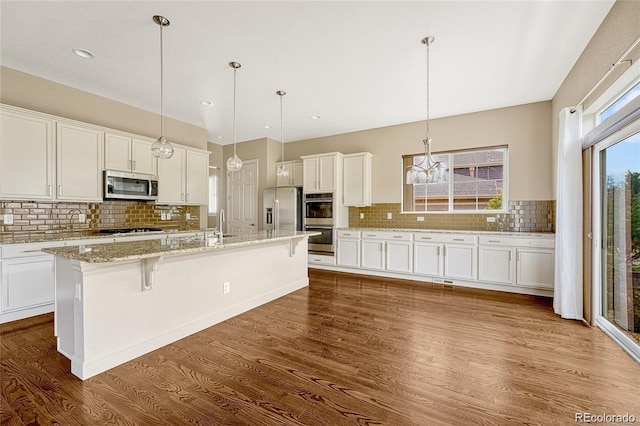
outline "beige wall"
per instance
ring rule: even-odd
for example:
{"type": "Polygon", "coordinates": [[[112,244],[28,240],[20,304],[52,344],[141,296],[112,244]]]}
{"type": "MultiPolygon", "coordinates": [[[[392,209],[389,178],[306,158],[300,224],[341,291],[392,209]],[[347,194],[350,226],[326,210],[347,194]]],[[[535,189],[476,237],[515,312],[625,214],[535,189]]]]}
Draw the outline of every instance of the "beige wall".
{"type": "MultiPolygon", "coordinates": [[[[509,145],[509,196],[511,200],[552,200],[551,145],[551,103],[548,101],[431,120],[432,147],[434,151],[438,151],[500,145],[509,145]]],[[[366,151],[373,153],[373,203],[400,203],[403,172],[401,164],[402,155],[424,152],[422,142],[425,132],[425,122],[412,123],[295,142],[285,144],[285,159],[291,160],[303,155],[336,151],[347,154],[366,151]]]]}
{"type": "MultiPolygon", "coordinates": [[[[6,67],[0,67],[0,102],[11,105],[128,132],[154,138],[159,137],[160,125],[160,118],[159,114],[147,111],[116,101],[44,79],[6,67]]],[[[207,129],[165,117],[165,135],[171,142],[202,149],[207,149],[207,129]]]]}
{"type": "MultiPolygon", "coordinates": [[[[557,155],[558,129],[559,113],[562,108],[573,106],[582,99],[607,71],[610,67],[626,50],[640,34],[640,0],[624,1],[618,0],[613,6],[609,13],[556,93],[552,100],[552,145],[553,161],[552,168],[554,179],[553,193],[555,199],[555,180],[557,155]]],[[[621,66],[608,78],[586,103],[593,102],[594,98],[598,93],[602,93],[624,71],[629,67],[621,66]]]]}

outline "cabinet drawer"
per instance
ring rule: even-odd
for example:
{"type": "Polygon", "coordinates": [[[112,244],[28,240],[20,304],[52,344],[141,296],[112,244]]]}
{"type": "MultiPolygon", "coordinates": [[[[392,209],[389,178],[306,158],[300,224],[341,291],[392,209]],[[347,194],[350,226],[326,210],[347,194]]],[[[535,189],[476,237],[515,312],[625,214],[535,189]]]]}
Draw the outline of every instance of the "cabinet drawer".
{"type": "Polygon", "coordinates": [[[496,235],[498,236],[479,236],[479,245],[519,246],[518,247],[547,248],[554,248],[555,244],[555,238],[541,238],[543,237],[536,238],[516,237],[496,235]]]}
{"type": "Polygon", "coordinates": [[[360,231],[342,230],[338,230],[337,233],[337,237],[340,238],[360,238],[361,233],[360,231]]]}
{"type": "Polygon", "coordinates": [[[50,242],[19,244],[6,245],[1,248],[2,258],[4,259],[37,256],[47,255],[41,251],[41,249],[51,247],[60,247],[65,244],[61,241],[52,241],[50,242]]]}
{"type": "Polygon", "coordinates": [[[330,256],[318,255],[309,254],[308,257],[308,263],[313,264],[318,264],[335,265],[335,258],[334,256],[330,256]]]}
{"type": "Polygon", "coordinates": [[[401,232],[383,231],[371,231],[373,232],[366,231],[362,231],[362,239],[380,239],[389,240],[412,241],[412,233],[401,232]]]}
{"type": "Polygon", "coordinates": [[[450,243],[459,244],[476,244],[477,240],[477,236],[473,235],[466,234],[448,233],[414,233],[415,241],[428,242],[450,243]]]}

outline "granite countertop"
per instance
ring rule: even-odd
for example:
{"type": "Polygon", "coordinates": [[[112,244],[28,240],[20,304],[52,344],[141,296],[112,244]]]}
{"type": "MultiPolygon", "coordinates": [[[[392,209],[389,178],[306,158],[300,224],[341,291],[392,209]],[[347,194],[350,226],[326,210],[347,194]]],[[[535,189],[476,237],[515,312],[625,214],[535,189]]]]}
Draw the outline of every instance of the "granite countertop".
{"type": "Polygon", "coordinates": [[[111,234],[102,234],[95,232],[86,235],[83,231],[77,232],[62,232],[40,233],[35,233],[28,235],[21,235],[17,237],[10,235],[0,235],[0,245],[9,244],[16,244],[35,243],[61,241],[62,242],[67,241],[91,239],[118,238],[126,238],[130,236],[158,235],[159,234],[169,236],[184,234],[201,233],[210,231],[210,229],[197,229],[181,231],[175,230],[147,232],[138,232],[111,234]]]}
{"type": "Polygon", "coordinates": [[[255,233],[230,237],[224,237],[222,245],[215,239],[204,236],[178,237],[166,239],[145,240],[69,247],[47,248],[42,251],[59,256],[89,263],[106,263],[128,261],[161,256],[168,256],[207,252],[224,249],[244,247],[278,241],[287,240],[298,237],[306,237],[320,234],[316,232],[292,231],[260,231],[255,233]]]}
{"type": "Polygon", "coordinates": [[[369,228],[347,227],[337,228],[335,230],[364,231],[371,231],[403,232],[426,233],[468,234],[477,235],[497,235],[517,237],[549,238],[554,238],[556,233],[542,233],[520,232],[494,231],[464,230],[431,229],[417,229],[377,228],[369,228]]]}

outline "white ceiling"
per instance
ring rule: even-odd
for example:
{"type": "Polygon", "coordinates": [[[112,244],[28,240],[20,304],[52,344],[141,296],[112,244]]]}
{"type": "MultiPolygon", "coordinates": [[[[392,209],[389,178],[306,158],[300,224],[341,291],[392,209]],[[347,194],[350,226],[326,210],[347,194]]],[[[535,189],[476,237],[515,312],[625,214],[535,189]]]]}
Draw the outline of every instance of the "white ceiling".
{"type": "Polygon", "coordinates": [[[0,64],[151,111],[160,112],[160,27],[152,21],[152,15],[163,15],[172,22],[164,31],[165,92],[164,115],[208,128],[209,141],[221,144],[233,143],[233,71],[227,63],[234,60],[243,64],[237,74],[237,141],[269,137],[280,140],[280,116],[278,90],[284,90],[284,138],[286,142],[422,120],[426,117],[426,48],[419,40],[428,35],[436,37],[431,49],[431,118],[435,118],[551,99],[612,6],[615,0],[587,1],[303,1],[285,2],[265,1],[0,1],[1,37],[0,64]],[[91,50],[97,57],[87,61],[72,54],[73,47],[91,50]],[[202,107],[200,100],[213,100],[214,107],[202,107]]]}

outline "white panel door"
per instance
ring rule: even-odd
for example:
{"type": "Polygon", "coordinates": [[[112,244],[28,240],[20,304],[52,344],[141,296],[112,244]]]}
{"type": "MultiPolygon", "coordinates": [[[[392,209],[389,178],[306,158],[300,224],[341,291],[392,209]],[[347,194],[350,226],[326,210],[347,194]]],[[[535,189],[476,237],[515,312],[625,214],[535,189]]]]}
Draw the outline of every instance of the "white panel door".
{"type": "Polygon", "coordinates": [[[319,171],[319,189],[324,191],[327,190],[335,190],[336,188],[337,157],[334,155],[330,156],[324,157],[319,157],[319,161],[318,165],[319,171]]]}
{"type": "Polygon", "coordinates": [[[53,121],[13,111],[7,111],[3,109],[0,113],[0,198],[9,199],[50,200],[54,198],[53,189],[54,166],[53,121]]]}
{"type": "Polygon", "coordinates": [[[364,269],[385,270],[385,241],[363,239],[361,242],[361,267],[364,269]]]}
{"type": "Polygon", "coordinates": [[[45,304],[53,303],[54,295],[54,288],[53,255],[11,259],[2,260],[1,299],[0,308],[2,312],[12,311],[45,304]]]}
{"type": "Polygon", "coordinates": [[[258,184],[257,177],[258,159],[245,161],[240,171],[236,172],[227,172],[227,192],[228,196],[226,233],[233,235],[251,233],[257,229],[257,190],[258,184]]]}
{"type": "Polygon", "coordinates": [[[521,286],[536,287],[540,288],[553,289],[554,285],[554,250],[526,249],[517,248],[517,277],[516,284],[521,286]]]}
{"type": "Polygon", "coordinates": [[[152,155],[151,148],[153,142],[145,140],[137,139],[133,138],[132,141],[132,168],[133,172],[154,175],[158,174],[157,165],[158,159],[152,155]]]}
{"type": "Polygon", "coordinates": [[[341,238],[337,238],[337,265],[342,266],[358,268],[360,267],[360,239],[341,238]]]}
{"type": "Polygon", "coordinates": [[[168,159],[162,159],[158,160],[158,175],[159,179],[158,186],[158,202],[165,204],[184,204],[185,196],[185,149],[174,148],[174,153],[172,157],[168,159]]]}
{"type": "Polygon", "coordinates": [[[386,270],[393,272],[412,273],[413,267],[413,243],[410,241],[386,241],[386,270]]]}
{"type": "Polygon", "coordinates": [[[476,275],[476,245],[444,245],[444,276],[446,277],[475,280],[476,275]]]}
{"type": "Polygon", "coordinates": [[[443,276],[443,259],[442,254],[443,250],[441,244],[423,243],[414,243],[414,273],[416,274],[437,277],[443,276]]]}
{"type": "Polygon", "coordinates": [[[116,170],[128,172],[131,171],[132,166],[131,151],[131,138],[127,136],[108,133],[105,133],[105,169],[112,170],[116,170]]]}
{"type": "Polygon", "coordinates": [[[193,205],[207,205],[208,195],[208,186],[209,164],[208,154],[204,153],[187,150],[186,157],[186,167],[187,171],[186,182],[187,186],[186,195],[186,203],[193,205]]]}
{"type": "Polygon", "coordinates": [[[318,168],[318,158],[312,158],[308,159],[303,159],[303,181],[304,192],[310,192],[317,191],[319,187],[318,176],[319,171],[318,168]]]}
{"type": "Polygon", "coordinates": [[[486,247],[480,246],[478,253],[478,279],[481,281],[493,282],[507,284],[513,284],[514,280],[515,262],[513,261],[514,253],[514,249],[510,247],[486,247]]]}
{"type": "Polygon", "coordinates": [[[103,132],[89,127],[83,127],[62,123],[57,123],[57,189],[57,199],[73,201],[92,201],[101,202],[103,198],[102,189],[103,149],[103,132]]]}

